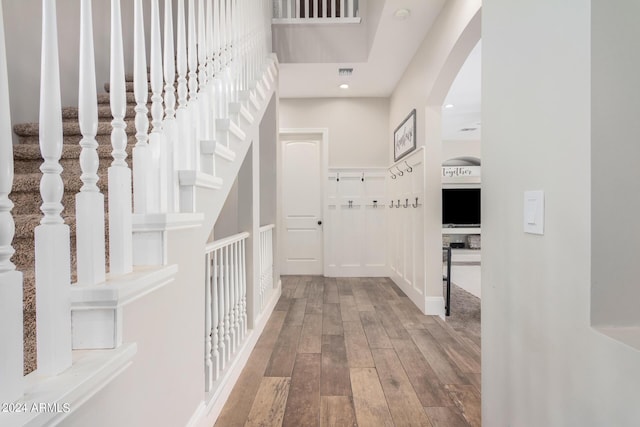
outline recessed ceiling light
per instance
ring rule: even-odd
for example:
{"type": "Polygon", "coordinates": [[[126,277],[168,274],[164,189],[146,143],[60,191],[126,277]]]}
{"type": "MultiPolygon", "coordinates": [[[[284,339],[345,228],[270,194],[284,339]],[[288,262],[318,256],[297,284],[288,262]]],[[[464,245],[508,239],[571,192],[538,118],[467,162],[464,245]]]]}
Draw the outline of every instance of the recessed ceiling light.
{"type": "Polygon", "coordinates": [[[410,15],[411,13],[409,9],[403,8],[399,8],[401,9],[397,9],[394,13],[394,17],[399,20],[403,20],[407,19],[410,15]]]}
{"type": "Polygon", "coordinates": [[[452,104],[448,104],[444,106],[445,109],[449,109],[454,108],[454,105],[452,104]]]}
{"type": "Polygon", "coordinates": [[[340,83],[339,88],[344,89],[349,89],[349,85],[345,83],[342,84],[341,85],[340,83]]]}

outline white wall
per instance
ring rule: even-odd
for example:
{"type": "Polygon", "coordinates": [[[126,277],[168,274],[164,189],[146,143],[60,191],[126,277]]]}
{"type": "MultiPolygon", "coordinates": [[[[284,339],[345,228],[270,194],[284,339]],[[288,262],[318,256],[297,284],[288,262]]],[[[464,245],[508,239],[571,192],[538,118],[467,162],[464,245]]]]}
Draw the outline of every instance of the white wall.
{"type": "Polygon", "coordinates": [[[103,389],[99,391],[63,423],[68,427],[96,427],[185,426],[204,397],[204,285],[203,255],[206,233],[198,228],[170,233],[168,241],[170,263],[180,265],[176,281],[132,303],[123,310],[124,342],[136,342],[138,350],[131,366],[103,389]]]}
{"type": "Polygon", "coordinates": [[[450,159],[462,157],[474,157],[480,159],[481,157],[481,140],[444,140],[442,143],[442,160],[443,162],[450,159]]]}
{"type": "MultiPolygon", "coordinates": [[[[640,30],[632,18],[640,12],[637,2],[585,1],[581,0],[521,2],[506,0],[483,0],[483,144],[483,251],[482,294],[483,426],[614,426],[619,427],[640,425],[638,398],[640,379],[640,353],[593,331],[590,325],[592,246],[592,206],[597,200],[592,192],[592,164],[605,141],[595,139],[598,123],[590,120],[596,99],[591,99],[592,85],[608,80],[638,75],[638,59],[633,60],[634,72],[611,69],[599,75],[601,57],[591,51],[592,22],[600,25],[606,22],[607,32],[617,27],[631,47],[640,36],[640,30]],[[524,190],[545,190],[545,236],[523,234],[523,194],[524,190]]],[[[607,143],[618,144],[615,136],[607,133],[607,143]]],[[[613,271],[607,279],[615,282],[617,276],[613,271]]],[[[638,147],[635,143],[634,158],[638,158],[638,147]]]]}
{"type": "Polygon", "coordinates": [[[383,167],[388,166],[389,161],[387,153],[391,143],[389,136],[389,100],[382,98],[324,98],[320,99],[280,99],[280,128],[329,128],[329,167],[383,167]]]}
{"type": "MultiPolygon", "coordinates": [[[[390,108],[390,131],[388,137],[391,141],[393,131],[413,108],[417,109],[417,146],[425,146],[425,178],[424,215],[426,283],[426,297],[434,299],[442,307],[438,310],[433,310],[432,314],[443,310],[442,290],[441,253],[441,187],[442,144],[440,135],[442,122],[441,108],[450,87],[469,54],[476,45],[480,37],[480,19],[479,12],[481,4],[480,0],[449,0],[445,5],[404,74],[391,97],[390,108]]],[[[392,147],[390,143],[387,147],[387,163],[391,163],[393,158],[392,147]]]]}

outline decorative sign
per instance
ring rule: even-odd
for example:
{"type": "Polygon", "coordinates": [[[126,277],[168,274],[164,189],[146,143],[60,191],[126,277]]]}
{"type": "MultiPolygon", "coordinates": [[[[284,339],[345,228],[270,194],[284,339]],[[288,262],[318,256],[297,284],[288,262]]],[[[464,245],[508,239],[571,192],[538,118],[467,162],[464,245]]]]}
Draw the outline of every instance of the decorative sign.
{"type": "Polygon", "coordinates": [[[404,120],[394,131],[394,161],[397,161],[409,153],[416,149],[416,111],[414,108],[409,115],[404,120]]]}
{"type": "Polygon", "coordinates": [[[442,177],[451,179],[467,177],[480,177],[481,170],[481,166],[447,166],[442,168],[442,177]]]}

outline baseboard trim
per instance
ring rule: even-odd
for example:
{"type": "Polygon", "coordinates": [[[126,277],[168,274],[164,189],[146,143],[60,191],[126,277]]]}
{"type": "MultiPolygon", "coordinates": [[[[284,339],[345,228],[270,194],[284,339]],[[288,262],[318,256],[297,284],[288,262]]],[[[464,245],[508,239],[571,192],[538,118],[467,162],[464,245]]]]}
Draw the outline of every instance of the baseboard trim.
{"type": "Polygon", "coordinates": [[[214,394],[206,397],[208,404],[203,403],[198,407],[186,427],[210,427],[214,425],[228,399],[258,340],[280,297],[282,288],[281,280],[279,280],[277,289],[273,294],[262,315],[256,323],[256,327],[250,332],[247,339],[239,352],[237,357],[214,394]]]}
{"type": "Polygon", "coordinates": [[[436,315],[444,319],[445,317],[445,304],[444,297],[425,297],[425,309],[426,307],[425,314],[428,315],[436,315]]]}

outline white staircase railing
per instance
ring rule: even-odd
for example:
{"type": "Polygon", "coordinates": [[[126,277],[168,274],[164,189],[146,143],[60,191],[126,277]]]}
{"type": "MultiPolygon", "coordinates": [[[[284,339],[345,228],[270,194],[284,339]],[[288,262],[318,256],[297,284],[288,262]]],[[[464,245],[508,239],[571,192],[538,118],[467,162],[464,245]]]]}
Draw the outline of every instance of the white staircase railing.
{"type": "Polygon", "coordinates": [[[324,22],[328,23],[345,22],[359,22],[359,0],[275,0],[273,4],[273,13],[274,23],[320,23],[324,22]]]}
{"type": "MultiPolygon", "coordinates": [[[[164,56],[161,47],[159,0],[150,0],[150,35],[144,32],[143,0],[134,0],[133,48],[136,144],[133,153],[133,177],[127,161],[128,138],[126,132],[127,90],[123,36],[120,0],[111,0],[110,91],[112,162],[108,170],[108,224],[105,224],[104,197],[99,188],[99,161],[96,138],[99,125],[92,23],[92,0],[81,0],[81,30],[79,103],[78,116],[82,134],[80,163],[83,185],[76,202],[78,285],[91,287],[133,272],[133,207],[137,220],[150,214],[169,214],[180,211],[179,172],[183,170],[206,172],[214,183],[215,163],[202,169],[201,145],[216,146],[212,162],[219,156],[231,162],[241,141],[245,154],[250,140],[245,141],[240,122],[252,124],[252,113],[266,110],[265,86],[274,86],[273,63],[269,57],[271,0],[196,0],[177,0],[164,0],[164,56]],[[145,42],[150,39],[150,87],[147,72],[145,42]],[[109,227],[109,275],[106,267],[105,229],[109,227]],[[147,106],[149,86],[152,92],[151,133],[147,106]],[[176,17],[176,47],[172,26],[176,17]],[[177,72],[177,108],[174,87],[177,72]],[[172,4],[179,9],[174,17],[172,4]]],[[[41,168],[42,221],[35,231],[35,257],[37,308],[38,373],[51,376],[60,374],[72,364],[70,228],[62,218],[64,187],[61,162],[63,135],[55,0],[43,0],[40,118],[40,148],[44,163],[41,168]]],[[[14,227],[9,196],[13,181],[13,159],[7,71],[2,16],[0,7],[0,342],[9,349],[0,353],[0,401],[13,401],[23,393],[22,276],[11,262],[14,227]]],[[[207,246],[207,385],[209,392],[247,336],[248,316],[247,310],[246,233],[207,246]]],[[[267,293],[273,287],[272,268],[272,228],[264,230],[262,257],[264,283],[251,287],[264,306],[267,293]]],[[[232,183],[235,175],[224,177],[232,183]]]]}
{"type": "Polygon", "coordinates": [[[259,293],[260,299],[260,305],[261,309],[264,309],[267,302],[270,298],[273,289],[274,281],[274,270],[273,247],[274,242],[273,237],[274,223],[260,228],[260,289],[259,293]]]}
{"type": "Polygon", "coordinates": [[[205,383],[207,392],[214,392],[214,384],[231,364],[234,356],[244,341],[247,331],[247,310],[246,295],[247,291],[246,272],[246,240],[251,234],[242,233],[208,244],[205,250],[206,268],[205,328],[205,383]]]}

